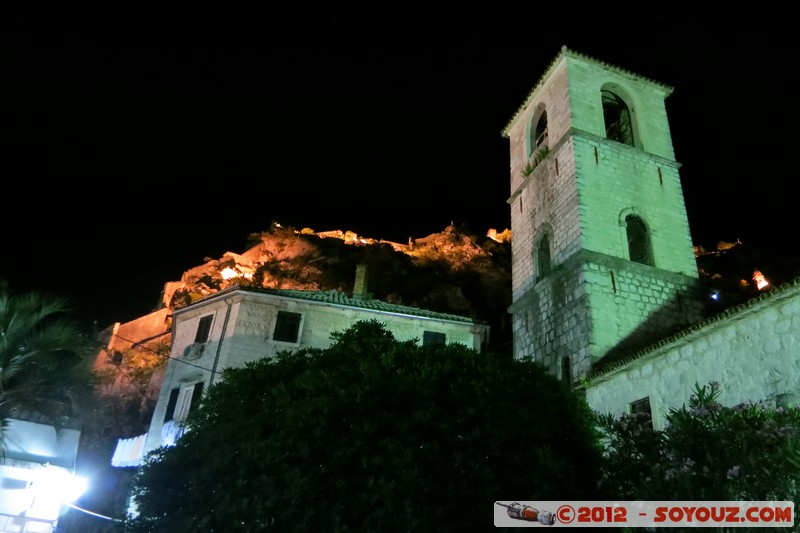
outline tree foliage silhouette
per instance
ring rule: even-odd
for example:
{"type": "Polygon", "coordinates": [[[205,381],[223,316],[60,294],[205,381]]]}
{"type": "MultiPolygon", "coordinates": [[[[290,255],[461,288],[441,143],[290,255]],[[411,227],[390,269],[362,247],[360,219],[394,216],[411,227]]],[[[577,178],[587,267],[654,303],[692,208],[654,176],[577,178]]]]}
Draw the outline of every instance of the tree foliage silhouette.
{"type": "Polygon", "coordinates": [[[515,361],[475,351],[459,344],[433,347],[398,341],[379,321],[359,321],[343,332],[335,333],[329,349],[305,349],[225,370],[223,379],[210,389],[200,408],[190,415],[187,430],[176,446],[153,451],[135,479],[133,495],[140,514],[125,524],[129,532],[160,531],[461,531],[493,528],[493,502],[502,497],[538,500],[593,498],[599,474],[600,447],[590,408],[565,386],[533,361],[515,361]]]}
{"type": "MultiPolygon", "coordinates": [[[[9,418],[21,418],[29,421],[57,426],[78,415],[91,401],[94,380],[87,356],[89,347],[88,338],[77,321],[71,318],[67,300],[35,291],[22,294],[13,294],[7,281],[0,279],[0,416],[3,430],[9,418]]],[[[4,432],[0,432],[0,449],[5,445],[4,432]]]]}

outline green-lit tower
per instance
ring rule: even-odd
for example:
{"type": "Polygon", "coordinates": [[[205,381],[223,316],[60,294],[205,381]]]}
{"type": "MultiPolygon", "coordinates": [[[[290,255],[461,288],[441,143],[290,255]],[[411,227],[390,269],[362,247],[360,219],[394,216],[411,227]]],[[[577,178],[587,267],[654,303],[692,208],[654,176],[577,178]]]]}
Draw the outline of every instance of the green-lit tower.
{"type": "Polygon", "coordinates": [[[511,216],[513,266],[512,275],[513,301],[511,308],[515,357],[533,357],[563,379],[575,381],[601,364],[630,354],[702,318],[702,305],[697,296],[698,272],[664,103],[672,88],[563,48],[502,132],[510,140],[511,216]]]}

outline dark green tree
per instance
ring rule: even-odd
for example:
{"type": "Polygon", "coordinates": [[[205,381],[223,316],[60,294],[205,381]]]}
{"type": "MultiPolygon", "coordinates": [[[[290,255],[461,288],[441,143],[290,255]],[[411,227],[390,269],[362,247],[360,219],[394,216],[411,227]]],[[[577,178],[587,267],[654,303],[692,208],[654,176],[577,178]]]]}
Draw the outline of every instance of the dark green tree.
{"type": "MultiPolygon", "coordinates": [[[[19,418],[34,422],[58,426],[77,416],[89,405],[93,392],[94,381],[88,356],[90,343],[80,324],[71,317],[67,301],[36,291],[20,294],[13,294],[7,281],[0,279],[0,417],[4,429],[9,418],[19,418]]],[[[4,434],[0,431],[0,448],[4,447],[4,434]]]]}
{"type": "Polygon", "coordinates": [[[362,321],[336,334],[329,349],[305,349],[249,364],[244,368],[228,369],[188,421],[188,431],[175,446],[154,451],[135,479],[133,494],[139,514],[125,525],[128,532],[389,531],[469,531],[493,529],[494,502],[505,497],[525,500],[594,499],[601,454],[592,412],[584,402],[536,363],[480,354],[459,344],[427,348],[397,340],[380,322],[362,321]]]}

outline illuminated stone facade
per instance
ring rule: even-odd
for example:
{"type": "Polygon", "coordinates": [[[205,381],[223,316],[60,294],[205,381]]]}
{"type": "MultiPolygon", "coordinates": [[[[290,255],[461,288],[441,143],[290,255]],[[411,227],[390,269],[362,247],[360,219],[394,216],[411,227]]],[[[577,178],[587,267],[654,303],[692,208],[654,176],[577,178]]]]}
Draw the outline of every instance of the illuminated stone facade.
{"type": "Polygon", "coordinates": [[[648,405],[655,426],[663,426],[665,414],[686,402],[696,386],[718,381],[722,392],[721,401],[728,405],[749,401],[784,407],[799,406],[800,390],[800,281],[772,290],[753,301],[707,319],[704,294],[699,291],[699,278],[665,108],[669,87],[563,48],[504,131],[511,144],[512,295],[513,349],[516,358],[531,357],[545,364],[551,373],[569,381],[584,393],[592,409],[617,415],[633,411],[634,406],[648,405]]]}
{"type": "Polygon", "coordinates": [[[664,417],[670,408],[679,408],[689,398],[696,384],[704,385],[713,380],[721,384],[720,402],[730,406],[745,402],[764,402],[771,407],[800,407],[800,298],[800,280],[782,287],[692,327],[592,376],[585,390],[588,403],[604,413],[627,413],[632,403],[648,397],[655,427],[663,427],[664,417]]]}
{"type": "Polygon", "coordinates": [[[702,310],[694,293],[698,276],[678,172],[671,141],[664,104],[670,88],[563,49],[503,132],[510,140],[511,174],[510,208],[513,237],[512,307],[514,353],[518,357],[532,357],[542,362],[555,374],[576,379],[591,372],[596,363],[622,349],[635,350],[700,319],[702,310]],[[619,96],[627,105],[631,136],[629,144],[607,138],[603,91],[619,96]],[[636,261],[631,256],[628,215],[634,215],[645,227],[647,261],[636,261]]]}

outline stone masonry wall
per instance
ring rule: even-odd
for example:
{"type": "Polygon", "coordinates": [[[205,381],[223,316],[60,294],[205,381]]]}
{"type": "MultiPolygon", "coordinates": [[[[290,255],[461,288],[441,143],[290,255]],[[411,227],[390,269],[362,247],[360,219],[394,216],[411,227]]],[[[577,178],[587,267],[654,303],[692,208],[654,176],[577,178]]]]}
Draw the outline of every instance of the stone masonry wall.
{"type": "Polygon", "coordinates": [[[551,149],[551,153],[533,172],[511,208],[511,220],[513,232],[512,247],[512,298],[516,299],[537,282],[534,264],[534,246],[545,230],[550,234],[551,260],[554,266],[563,263],[580,249],[580,221],[572,138],[564,138],[551,149]]]}
{"type": "Polygon", "coordinates": [[[640,149],[666,160],[674,160],[674,153],[665,106],[665,99],[671,92],[671,88],[615,67],[584,59],[570,54],[567,58],[567,67],[569,74],[569,100],[571,104],[573,120],[571,127],[599,137],[605,137],[605,127],[600,92],[603,87],[611,87],[624,93],[629,99],[628,105],[634,111],[640,149]]]}
{"type": "Polygon", "coordinates": [[[683,328],[702,321],[704,309],[696,278],[674,273],[609,256],[586,251],[583,255],[587,265],[585,274],[593,325],[591,354],[594,363],[606,356],[629,355],[683,328]]]}
{"type": "Polygon", "coordinates": [[[635,352],[670,334],[702,320],[703,308],[694,278],[660,271],[651,267],[583,250],[561,265],[514,302],[510,308],[515,346],[514,351],[517,358],[532,357],[543,364],[555,375],[561,376],[561,363],[564,357],[569,357],[573,379],[588,375],[603,357],[614,357],[635,352]]]}
{"type": "Polygon", "coordinates": [[[721,402],[729,406],[748,401],[765,401],[777,406],[792,407],[800,405],[800,279],[792,283],[710,319],[662,342],[648,351],[642,352],[627,362],[590,379],[585,388],[586,397],[590,406],[602,412],[618,415],[629,412],[629,403],[649,397],[655,426],[663,428],[664,418],[670,408],[677,408],[687,402],[696,384],[703,385],[715,380],[721,384],[721,402]]]}
{"type": "Polygon", "coordinates": [[[577,132],[574,138],[582,244],[582,248],[625,259],[629,259],[625,217],[630,214],[640,216],[647,226],[650,238],[654,266],[666,271],[681,273],[688,276],[698,277],[686,210],[676,162],[664,160],[635,148],[577,132]]]}
{"type": "Polygon", "coordinates": [[[532,358],[544,365],[552,375],[561,376],[561,365],[564,358],[569,356],[572,376],[588,373],[591,367],[591,354],[589,350],[592,327],[582,261],[576,256],[540,281],[521,297],[514,302],[511,308],[515,358],[532,358]]]}

